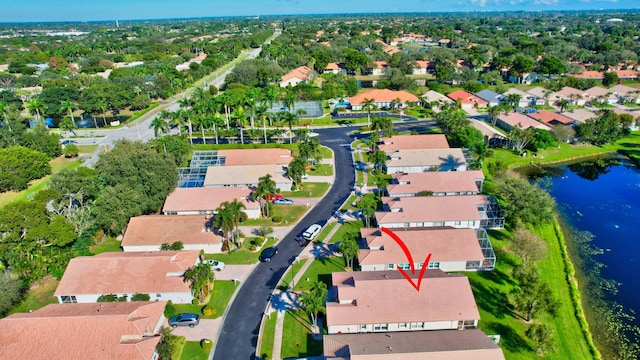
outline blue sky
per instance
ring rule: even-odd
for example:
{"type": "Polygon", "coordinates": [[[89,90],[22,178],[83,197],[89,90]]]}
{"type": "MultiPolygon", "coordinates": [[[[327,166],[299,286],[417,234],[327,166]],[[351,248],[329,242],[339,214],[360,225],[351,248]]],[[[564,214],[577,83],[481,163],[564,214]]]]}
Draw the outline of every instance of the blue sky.
{"type": "Polygon", "coordinates": [[[171,18],[226,16],[244,16],[286,14],[302,14],[360,12],[426,12],[459,11],[529,10],[579,10],[602,9],[636,9],[640,7],[640,1],[636,0],[444,0],[267,0],[193,0],[189,1],[171,0],[4,0],[0,8],[0,22],[78,21],[171,18]]]}

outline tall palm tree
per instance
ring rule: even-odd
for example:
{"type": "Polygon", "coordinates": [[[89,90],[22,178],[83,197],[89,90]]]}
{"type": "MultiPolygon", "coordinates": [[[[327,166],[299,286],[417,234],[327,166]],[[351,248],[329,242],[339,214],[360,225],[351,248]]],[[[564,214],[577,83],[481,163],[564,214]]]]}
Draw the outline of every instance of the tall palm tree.
{"type": "Polygon", "coordinates": [[[318,328],[317,322],[318,314],[321,312],[325,312],[324,302],[325,302],[328,295],[328,290],[326,284],[322,282],[317,281],[311,284],[311,288],[308,292],[304,293],[300,296],[300,302],[304,308],[309,314],[313,325],[314,332],[317,332],[318,328]]]}
{"type": "MultiPolygon", "coordinates": [[[[247,218],[247,214],[243,210],[247,208],[244,204],[237,199],[235,199],[231,202],[227,202],[223,203],[228,211],[230,212],[230,215],[233,220],[236,233],[238,232],[239,223],[245,221],[247,218]]],[[[236,239],[235,235],[233,239],[236,239]]],[[[238,243],[235,244],[238,246],[238,243]]]]}
{"type": "Polygon", "coordinates": [[[374,99],[365,98],[364,101],[362,108],[364,110],[367,112],[367,127],[370,127],[371,117],[371,111],[377,107],[374,103],[374,99]]]}
{"type": "Polygon", "coordinates": [[[256,118],[261,119],[263,131],[264,141],[265,145],[267,142],[267,133],[266,129],[267,113],[268,108],[264,105],[258,105],[255,110],[256,118]]]}
{"type": "Polygon", "coordinates": [[[290,112],[285,112],[282,114],[284,122],[287,122],[289,129],[289,134],[290,144],[292,144],[293,124],[297,119],[296,115],[290,112]]]}
{"type": "Polygon", "coordinates": [[[500,106],[489,106],[487,109],[490,121],[493,126],[495,126],[497,121],[498,115],[499,115],[501,111],[500,106]]]}
{"type": "Polygon", "coordinates": [[[508,94],[506,98],[507,102],[513,107],[513,111],[515,112],[518,106],[521,99],[521,95],[520,94],[512,93],[513,94],[508,94]]]}
{"type": "Polygon", "coordinates": [[[202,302],[209,294],[214,277],[211,267],[207,263],[201,262],[196,265],[186,270],[183,276],[185,282],[190,281],[190,288],[195,298],[202,302]]]}
{"type": "Polygon", "coordinates": [[[276,184],[269,173],[264,176],[259,178],[259,181],[255,190],[252,195],[254,199],[258,198],[261,210],[262,217],[269,218],[269,196],[276,193],[276,184]]]}
{"type": "Polygon", "coordinates": [[[71,120],[72,121],[75,123],[75,118],[74,120],[73,112],[76,108],[76,107],[72,102],[68,100],[64,100],[61,104],[61,106],[67,113],[71,120]]]}
{"type": "Polygon", "coordinates": [[[566,99],[563,98],[557,102],[557,104],[560,108],[560,111],[563,112],[564,112],[569,105],[570,105],[570,101],[566,99]]]}
{"type": "Polygon", "coordinates": [[[212,128],[211,130],[214,134],[215,138],[215,143],[217,144],[219,143],[218,134],[218,127],[224,125],[224,120],[222,116],[219,112],[217,112],[211,117],[210,121],[211,120],[209,124],[212,128]]]}
{"type": "Polygon", "coordinates": [[[59,126],[60,130],[66,131],[70,133],[74,133],[74,131],[77,127],[75,123],[72,119],[68,117],[65,117],[60,121],[59,126]]]}
{"type": "Polygon", "coordinates": [[[168,133],[169,129],[169,125],[162,116],[157,116],[152,119],[152,120],[150,124],[150,129],[151,127],[154,131],[154,135],[156,139],[157,138],[161,135],[168,133]]]}
{"type": "Polygon", "coordinates": [[[229,202],[224,202],[215,210],[216,214],[214,220],[214,226],[220,229],[224,236],[228,251],[231,252],[232,248],[231,245],[233,242],[233,233],[235,226],[234,219],[230,210],[225,206],[229,202]]]}
{"type": "Polygon", "coordinates": [[[295,97],[290,91],[287,91],[287,92],[283,98],[282,97],[282,102],[289,112],[293,112],[292,111],[295,107],[296,98],[295,97]]]}
{"type": "Polygon", "coordinates": [[[40,122],[41,113],[46,109],[46,105],[40,101],[39,97],[33,97],[33,98],[27,101],[27,106],[31,114],[35,114],[36,116],[36,122],[40,122]]]}

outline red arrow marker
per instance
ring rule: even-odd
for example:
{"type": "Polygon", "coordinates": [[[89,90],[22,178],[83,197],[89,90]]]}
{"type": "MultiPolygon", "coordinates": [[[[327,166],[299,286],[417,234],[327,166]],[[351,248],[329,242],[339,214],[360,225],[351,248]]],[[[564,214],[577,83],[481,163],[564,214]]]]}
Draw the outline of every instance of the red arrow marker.
{"type": "MultiPolygon", "coordinates": [[[[412,275],[415,275],[415,265],[411,253],[406,245],[399,236],[392,231],[386,228],[382,227],[381,231],[390,236],[400,246],[409,262],[412,275]]],[[[408,282],[419,292],[424,273],[428,267],[429,262],[432,255],[430,252],[427,256],[420,270],[419,276],[417,280],[417,285],[413,280],[402,268],[398,267],[399,272],[403,275],[408,282]]]]}

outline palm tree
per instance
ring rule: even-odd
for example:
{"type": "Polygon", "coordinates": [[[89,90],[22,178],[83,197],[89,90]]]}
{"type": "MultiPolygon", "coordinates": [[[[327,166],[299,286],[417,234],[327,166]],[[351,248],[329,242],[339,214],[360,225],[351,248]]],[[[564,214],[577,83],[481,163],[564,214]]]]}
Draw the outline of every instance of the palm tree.
{"type": "Polygon", "coordinates": [[[190,288],[194,297],[201,303],[209,294],[214,277],[211,267],[207,263],[201,262],[196,265],[188,269],[184,272],[183,277],[185,282],[190,281],[190,288]]]}
{"type": "Polygon", "coordinates": [[[229,202],[224,202],[215,210],[216,214],[214,220],[214,226],[220,229],[224,236],[228,251],[231,252],[232,246],[231,248],[234,227],[235,225],[233,217],[230,210],[225,206],[229,202]]]}
{"type": "Polygon", "coordinates": [[[495,126],[497,121],[498,115],[500,114],[501,110],[500,106],[489,106],[487,109],[489,117],[489,119],[492,125],[495,126]]]}
{"type": "Polygon", "coordinates": [[[312,283],[311,288],[308,292],[304,293],[300,296],[300,302],[304,308],[309,314],[313,325],[313,331],[318,333],[318,327],[317,323],[318,313],[325,312],[324,302],[325,302],[328,295],[327,285],[323,282],[315,281],[317,282],[312,283]]]}
{"type": "Polygon", "coordinates": [[[281,115],[283,116],[283,120],[287,122],[289,129],[289,134],[290,144],[292,144],[292,137],[293,131],[292,129],[294,121],[296,121],[297,117],[293,113],[289,112],[285,112],[281,115]]]}
{"type": "Polygon", "coordinates": [[[375,164],[374,165],[377,171],[382,172],[386,163],[387,157],[386,153],[384,151],[380,150],[375,150],[370,156],[370,161],[375,164]]]}
{"type": "Polygon", "coordinates": [[[482,166],[485,159],[493,153],[491,149],[489,149],[488,144],[483,141],[481,142],[474,143],[471,149],[471,153],[475,156],[475,162],[474,167],[477,169],[482,169],[482,166]]]}
{"type": "Polygon", "coordinates": [[[356,208],[362,211],[362,215],[365,217],[366,227],[370,227],[370,219],[375,216],[375,212],[377,208],[377,201],[372,194],[367,194],[360,199],[356,205],[356,208]]]}
{"type": "Polygon", "coordinates": [[[371,126],[370,125],[371,119],[371,111],[377,107],[374,103],[374,99],[365,98],[364,101],[362,108],[364,110],[367,112],[367,127],[371,126]]]}
{"type": "Polygon", "coordinates": [[[67,113],[71,120],[72,121],[75,123],[75,120],[73,115],[73,111],[74,111],[76,107],[72,102],[68,100],[64,100],[63,102],[62,100],[61,106],[63,109],[67,111],[67,113]]]}
{"type": "Polygon", "coordinates": [[[70,133],[75,133],[74,131],[77,127],[74,121],[68,117],[64,117],[60,122],[59,124],[59,128],[64,131],[66,131],[70,133]]]}
{"type": "Polygon", "coordinates": [[[564,112],[569,105],[570,105],[570,101],[566,99],[563,98],[557,102],[557,104],[560,108],[560,111],[563,112],[564,112]]]}
{"type": "Polygon", "coordinates": [[[247,214],[243,210],[247,208],[244,204],[237,199],[234,199],[231,203],[227,202],[226,206],[229,210],[232,218],[233,219],[236,232],[238,232],[238,227],[240,222],[244,222],[247,218],[247,214]]]}
{"type": "Polygon", "coordinates": [[[255,190],[252,195],[254,199],[258,198],[261,210],[262,217],[269,218],[269,196],[276,193],[276,184],[269,173],[264,176],[259,178],[259,181],[255,190]]]}
{"type": "Polygon", "coordinates": [[[265,145],[267,142],[267,133],[266,128],[267,114],[267,106],[263,105],[259,105],[256,109],[255,113],[257,118],[261,120],[262,122],[264,140],[265,145]]]}
{"type": "Polygon", "coordinates": [[[153,118],[150,124],[150,128],[154,129],[154,134],[155,138],[158,138],[160,134],[161,135],[168,133],[169,129],[169,125],[165,119],[165,118],[159,115],[153,118]]]}
{"type": "Polygon", "coordinates": [[[386,131],[386,133],[390,133],[392,128],[392,122],[390,118],[378,116],[375,116],[372,120],[371,126],[371,130],[374,131],[378,131],[380,138],[386,131]]]}
{"type": "Polygon", "coordinates": [[[40,101],[39,97],[34,97],[27,102],[27,106],[31,114],[35,114],[36,116],[36,122],[40,123],[40,119],[41,113],[46,108],[45,104],[40,101]]]}
{"type": "Polygon", "coordinates": [[[508,94],[506,97],[507,102],[513,107],[513,111],[515,112],[518,106],[521,99],[521,95],[520,94],[512,93],[513,94],[508,94]]]}
{"type": "Polygon", "coordinates": [[[302,180],[302,175],[304,175],[306,171],[306,168],[308,164],[305,158],[301,157],[295,157],[290,163],[287,172],[288,176],[292,179],[293,182],[292,189],[297,188],[301,184],[302,180]]]}
{"type": "Polygon", "coordinates": [[[288,90],[282,100],[283,105],[288,109],[288,112],[292,112],[295,106],[296,99],[294,95],[290,92],[288,90]]]}
{"type": "Polygon", "coordinates": [[[321,146],[318,138],[304,137],[300,142],[298,146],[299,154],[300,156],[305,158],[314,164],[317,162],[320,157],[320,152],[321,146]]]}
{"type": "Polygon", "coordinates": [[[215,139],[215,143],[218,144],[218,127],[222,125],[224,125],[224,120],[219,112],[216,112],[210,120],[212,121],[208,124],[212,126],[212,132],[214,133],[215,139]]]}

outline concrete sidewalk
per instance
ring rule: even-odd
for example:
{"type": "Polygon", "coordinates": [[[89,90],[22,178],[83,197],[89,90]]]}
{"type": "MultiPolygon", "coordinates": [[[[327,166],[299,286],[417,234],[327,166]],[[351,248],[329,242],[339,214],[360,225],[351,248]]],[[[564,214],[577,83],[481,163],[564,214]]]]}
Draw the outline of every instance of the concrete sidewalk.
{"type": "MultiPolygon", "coordinates": [[[[281,360],[281,351],[283,338],[285,310],[299,309],[301,307],[297,300],[299,295],[292,290],[284,292],[277,289],[272,298],[279,299],[274,303],[273,299],[269,310],[269,314],[277,310],[277,316],[274,334],[274,342],[272,352],[271,359],[276,360],[281,360]],[[286,299],[289,301],[280,301],[286,299]]],[[[302,277],[315,259],[319,257],[306,258],[304,265],[298,271],[293,278],[293,284],[299,283],[302,277]]],[[[333,237],[342,224],[338,223],[327,235],[320,246],[328,244],[329,240],[333,237]]],[[[330,257],[329,252],[314,252],[310,249],[319,245],[312,242],[303,250],[303,254],[311,253],[322,254],[326,254],[330,257]]],[[[291,268],[285,273],[281,279],[286,279],[289,271],[293,271],[293,267],[289,267],[291,268]]],[[[336,221],[334,217],[328,224],[336,221]]]]}

